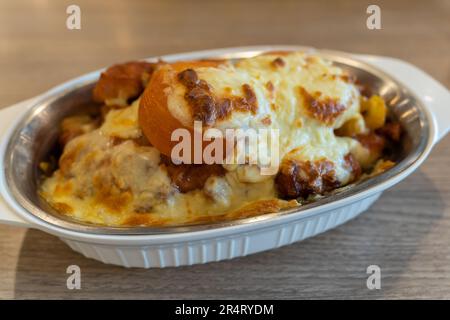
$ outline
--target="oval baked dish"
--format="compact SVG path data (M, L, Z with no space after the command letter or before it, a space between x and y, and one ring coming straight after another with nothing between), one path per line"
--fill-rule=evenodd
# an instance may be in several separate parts
M83 222L109 226L169 226L245 218L299 206L337 192L341 189L385 171L395 164L395 156L402 133L401 126L390 114L381 96L374 95L356 79L325 59L310 53L294 52L275 52L238 60L209 60L168 63L131 62L112 66L102 73L93 91L93 106L90 111L65 118L61 123L58 152L39 164L43 176L39 191L40 196L58 212ZM200 122L203 129L212 128L224 133L227 129L276 129L279 133L278 145L279 164L273 174L262 174L260 165L244 160L243 164L178 163L171 153L178 142L172 140L173 131L181 128L193 134L195 121ZM207 146L201 145L203 152Z

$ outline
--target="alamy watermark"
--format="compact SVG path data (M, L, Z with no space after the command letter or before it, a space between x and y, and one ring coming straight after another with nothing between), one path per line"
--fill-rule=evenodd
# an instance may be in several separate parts
M66 9L66 14L67 12L68 16L66 20L66 28L70 30L80 30L81 28L81 11L80 6L72 4L74 5L69 5Z
M208 128L203 132L202 121L195 121L193 133L187 129L183 128L178 128L171 133L171 142L179 142L171 149L171 159L176 164L225 164L229 165L238 164L247 164L259 166L261 175L273 175L277 173L279 165L279 129L268 129L264 128L256 129L251 128L245 129L226 129L224 132L216 128Z
M75 290L80 290L81 288L81 270L79 266L77 265L71 265L67 267L66 272L66 273L71 275L67 278L66 283L67 289L72 290L77 289Z
M366 13L369 14L369 15L366 21L366 25L369 30L377 30L381 29L381 10L379 6L377 5L369 5L366 10Z
M381 289L381 268L377 265L369 265L367 268L366 273L370 275L367 279L366 284L367 288L370 290L379 289L377 290Z

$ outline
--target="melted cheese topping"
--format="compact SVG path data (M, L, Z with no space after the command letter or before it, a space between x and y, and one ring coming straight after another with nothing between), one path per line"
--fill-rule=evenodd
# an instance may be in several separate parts
M142 136L137 120L139 100L124 109L110 111L101 127L71 140L66 146L60 161L60 168L42 184L40 194L58 211L84 221L115 226L126 225L168 225L252 215L270 212L297 205L296 201L278 200L273 176L261 176L258 166L242 165L223 165L228 172L223 176L210 176L202 189L181 193L172 185L165 166L161 164L159 150L150 146L140 146L132 140ZM216 97L243 96L242 85L249 85L257 98L257 109L255 114L233 110L228 117L216 120L214 127L220 130L231 128L275 128L280 130L280 159L295 159L301 161L316 161L325 159L334 163L337 179L343 186L350 181L352 174L345 162L345 156L351 152L363 166L369 166L374 160L368 149L363 148L359 142L351 138L335 136L334 130L351 118L361 118L359 107L359 93L355 85L348 81L342 70L319 58L301 53L280 56L265 55L239 61L235 64L227 63L215 68L209 67L196 69L199 79L206 81ZM176 80L176 75L168 75L167 82L168 108L172 114L187 126L192 126L193 120L191 108L185 99L186 88ZM115 143L113 138L122 138L121 143Z
M103 135L120 138L127 139L139 138L142 134L141 130L138 125L138 119L137 117L140 99L136 99L130 107L112 110L107 113L105 121L101 126L100 131Z
M219 67L203 67L195 69L199 79L204 80L212 89L213 94L218 97L242 96L242 85L249 84L256 96L258 108L255 115L239 111L232 111L229 117L217 120L214 127L223 131L227 129L268 129L272 128L280 130L280 160L286 155L304 161L313 161L327 159L333 162L336 166L338 180L345 184L350 179L350 174L345 166L344 156L351 152L365 168L371 164L368 152L355 139L335 136L334 129L339 128L349 119L361 117L359 106L360 95L355 85L351 83L341 69L320 58L302 53L293 53L281 57L274 55L264 55L238 61L235 65L227 62ZM174 117L187 127L192 127L194 119L192 110L185 98L186 89L173 75L168 77L168 107ZM318 96L317 100L333 101L344 109L329 121L323 121L311 111L311 107L303 96L305 91ZM269 146L261 146L264 151ZM262 154L270 154L267 150Z
M276 198L275 188L272 180L267 180L255 186L239 180L236 172L229 172L223 176L211 176L206 182L204 188L185 193L181 193L172 185L166 169L160 162L160 153L155 147L139 146L129 139L115 146L110 136L104 135L101 128L76 138L69 142L60 161L60 168L49 178L45 180L41 187L41 195L57 210L80 220L94 223L110 225L165 225L192 222L207 216L218 216L235 211L255 201L267 200L272 203ZM281 207L295 205L286 201L276 200L277 205Z

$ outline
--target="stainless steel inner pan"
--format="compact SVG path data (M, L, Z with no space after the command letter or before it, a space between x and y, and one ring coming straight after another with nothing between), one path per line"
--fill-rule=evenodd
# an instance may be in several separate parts
M12 197L32 215L51 224L74 231L101 234L161 234L181 232L190 232L250 223L283 215L300 214L306 210L359 193L397 175L415 162L425 150L430 137L430 121L420 101L410 92L400 84L384 73L368 65L343 54L325 51L317 51L316 53L332 61L340 67L355 75L360 83L369 87L372 93L381 95L386 101L393 116L399 120L405 130L401 150L397 150L399 161L394 167L384 173L369 180L363 181L343 190L301 207L245 219L197 225L162 227L106 227L83 223L57 213L38 196L37 191L40 177L38 164L54 150L59 132L59 123L67 116L88 110L92 105L91 92L96 80L78 80L72 86L59 89L39 100L23 117L15 127L6 148L4 163L6 186ZM228 55L208 58L240 58L247 57L261 52L239 52Z

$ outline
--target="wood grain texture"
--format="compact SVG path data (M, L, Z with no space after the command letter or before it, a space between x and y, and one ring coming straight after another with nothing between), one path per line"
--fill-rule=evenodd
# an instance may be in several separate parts
M0 226L0 298L121 298L138 299L169 298L332 298L450 298L450 171L448 167L450 156L450 136L439 143L427 161L418 171L383 195L370 210L351 222L317 237L279 249L229 261L198 266L157 270L131 270L104 265L73 252L58 239L39 231ZM33 96L67 79L112 63L161 54L231 46L266 44L295 44L397 57L419 66L445 85L450 87L450 2L445 0L425 1L377 1L382 11L382 30L370 31L365 27L366 9L372 1L137 1L76 1L82 12L82 31L70 31L65 28L66 8L72 1L7 1L0 1L0 108ZM80 265L82 272L82 291L66 290L66 267L71 264ZM366 267L372 264L380 265L382 272L382 289L370 291L366 287Z

